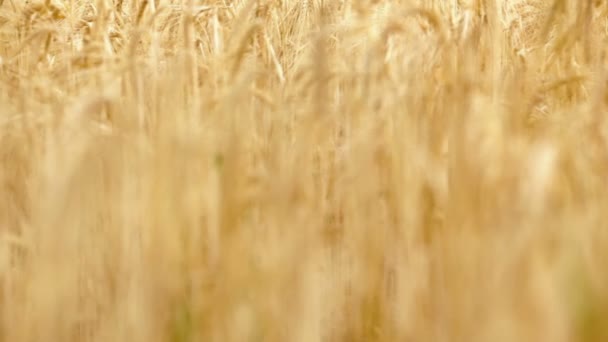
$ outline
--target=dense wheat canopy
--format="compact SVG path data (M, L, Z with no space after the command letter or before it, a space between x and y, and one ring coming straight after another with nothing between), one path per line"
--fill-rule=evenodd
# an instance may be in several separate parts
M565 341L607 341L608 304L608 137L608 4L593 0L0 0L0 341L219 341Z

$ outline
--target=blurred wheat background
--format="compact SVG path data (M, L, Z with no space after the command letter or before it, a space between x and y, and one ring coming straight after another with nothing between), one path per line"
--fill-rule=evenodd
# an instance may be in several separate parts
M131 342L242 341L608 341L608 40L608 4L599 0L0 0L0 341L127 341Z

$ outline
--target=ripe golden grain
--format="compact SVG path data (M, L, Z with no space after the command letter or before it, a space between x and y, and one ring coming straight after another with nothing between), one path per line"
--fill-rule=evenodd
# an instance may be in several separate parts
M258 0L36 0L0 2L0 340L14 341L598 341L608 340L604 318L608 312L607 234L608 110L606 2L569 0Z

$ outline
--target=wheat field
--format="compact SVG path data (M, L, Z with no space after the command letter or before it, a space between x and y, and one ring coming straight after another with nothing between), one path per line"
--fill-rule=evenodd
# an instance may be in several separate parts
M300 342L369 341L608 341L608 201L608 3L599 0L0 0L0 341L127 341L131 342L254 341Z

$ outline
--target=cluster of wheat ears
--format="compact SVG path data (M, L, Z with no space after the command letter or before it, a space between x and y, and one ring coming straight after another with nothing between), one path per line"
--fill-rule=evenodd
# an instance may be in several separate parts
M608 324L608 4L595 0L0 0L0 341L173 341L271 341L282 342L345 341L608 341Z

